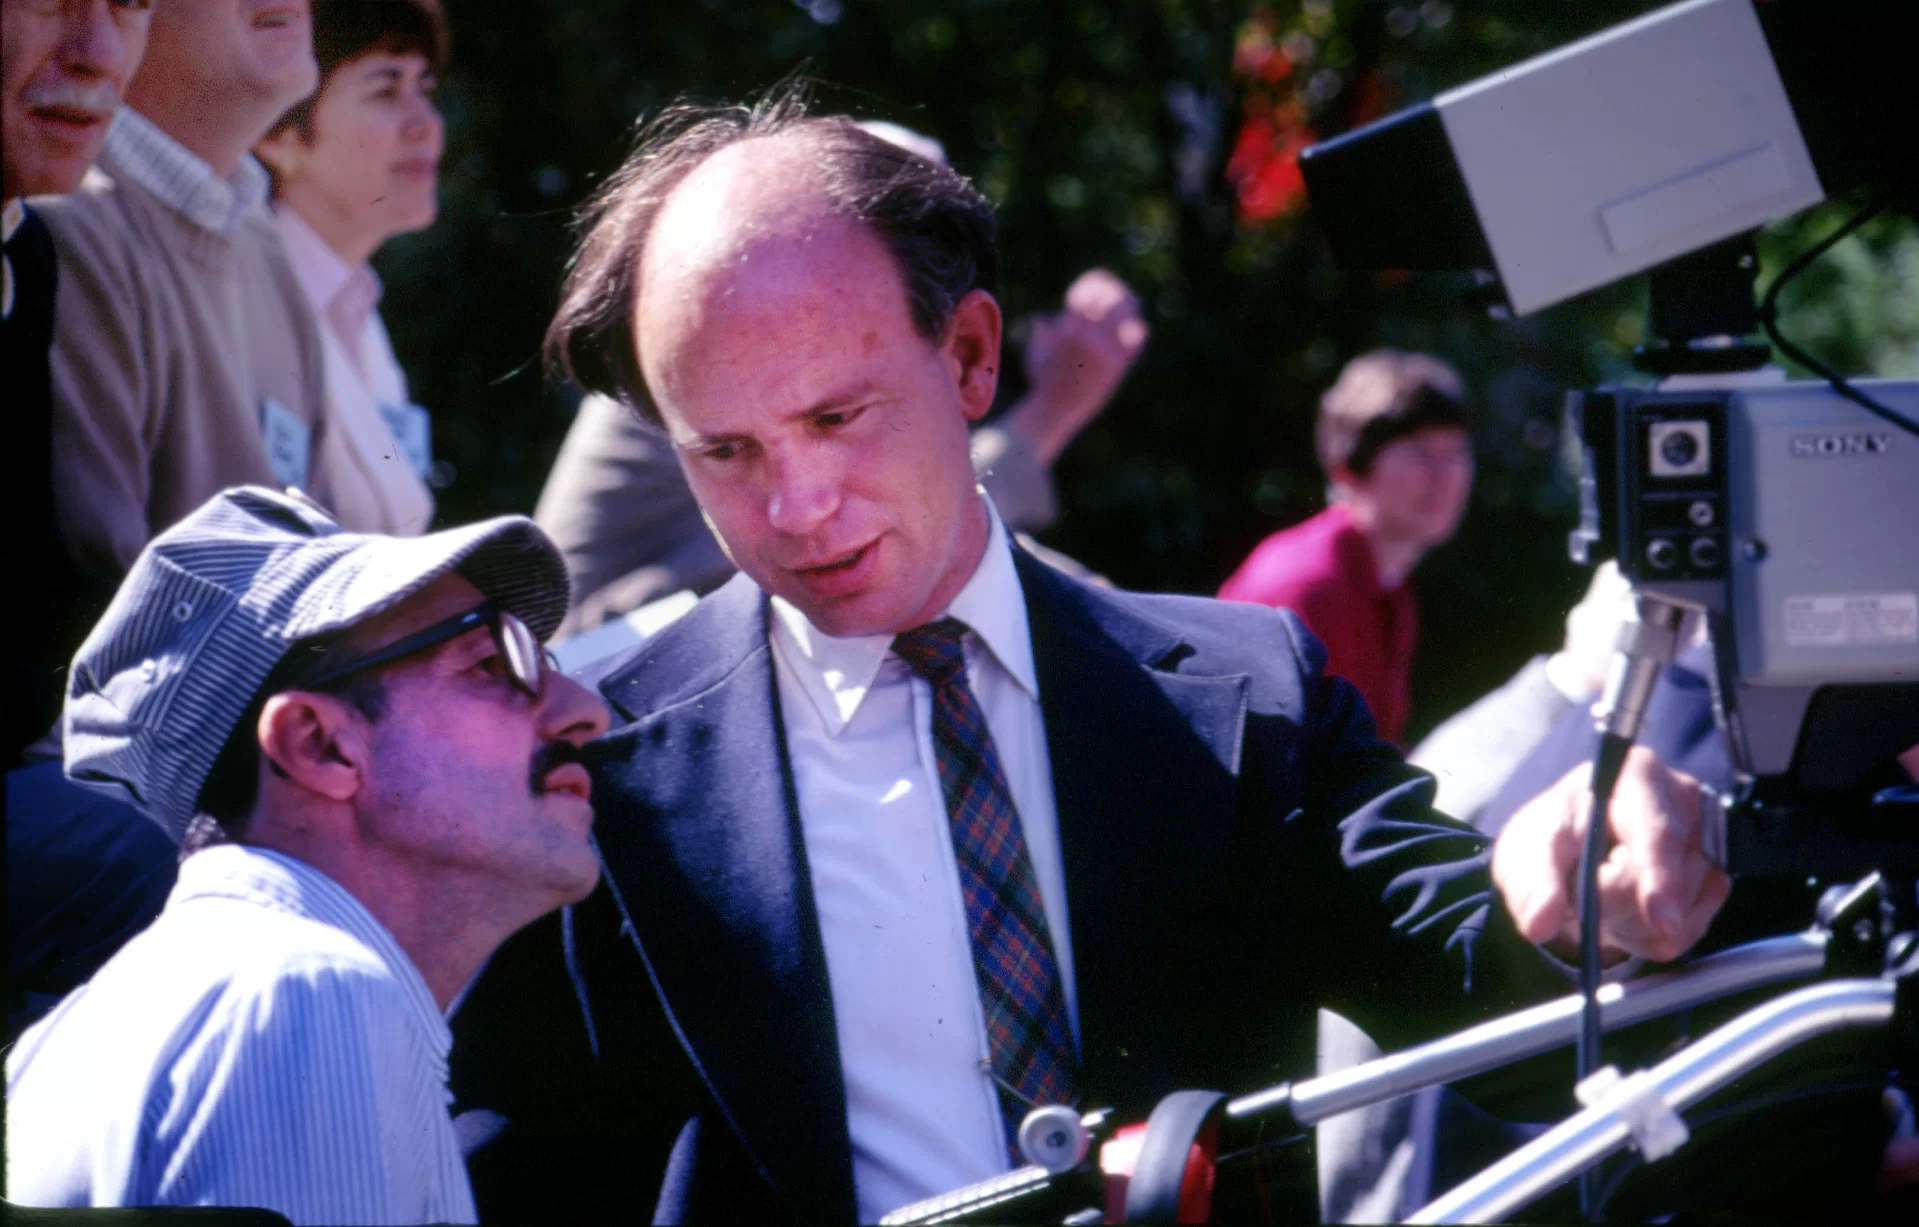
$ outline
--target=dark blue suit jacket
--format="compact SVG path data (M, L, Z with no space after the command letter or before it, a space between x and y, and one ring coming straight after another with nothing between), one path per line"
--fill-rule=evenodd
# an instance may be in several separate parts
M1072 918L1086 1100L1142 1115L1167 1091L1197 1086L1239 1092L1312 1071L1316 1007L1338 1009L1393 1049L1565 987L1513 930L1489 890L1485 837L1430 810L1432 782L1379 739L1354 688L1323 673L1324 652L1290 613L1194 598L1120 593L1081 584L1015 550L1031 624ZM780 713L762 593L740 577L614 667L599 682L617 726L590 750L604 883L590 900L504 946L455 1019L455 1113L477 1112L492 1140L470 1156L483 1219L536 1213L633 1214L663 1181L663 1218L768 1217L850 1222L855 1203L833 1008Z

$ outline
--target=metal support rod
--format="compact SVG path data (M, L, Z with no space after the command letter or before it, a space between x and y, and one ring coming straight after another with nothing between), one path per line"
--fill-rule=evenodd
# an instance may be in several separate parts
M1891 980L1834 980L1795 990L1737 1017L1653 1068L1649 1075L1661 1099L1677 1113L1799 1043L1843 1029L1887 1025L1893 1017L1897 987ZM1407 1223L1486 1223L1506 1218L1628 1144L1631 1128L1615 1105L1603 1102L1583 1110L1415 1213Z
M1255 1092L1225 1106L1228 1126L1289 1109L1293 1121L1305 1125L1432 1086L1478 1074L1573 1042L1583 998L1574 994L1478 1025L1453 1035L1323 1077ZM1752 989L1821 973L1828 939L1824 931L1812 931L1753 942L1716 953L1686 967L1601 989L1604 1026L1610 1029L1630 1025ZM1061 1178L1038 1166L1025 1166L998 1177L899 1208L881 1220L892 1225L969 1221L986 1218L1016 1221ZM1086 1115L1085 1125L1099 1134L1107 1123L1105 1110Z
M1331 1116L1481 1073L1565 1045L1576 1038L1584 997L1573 994L1478 1025L1452 1035L1328 1075L1243 1096L1226 1105L1227 1119L1248 1119L1285 1106L1299 1125L1312 1125ZM1817 930L1740 945L1704 958L1687 967L1600 989L1603 1025L1612 1030L1770 984L1818 975L1824 964L1827 935Z

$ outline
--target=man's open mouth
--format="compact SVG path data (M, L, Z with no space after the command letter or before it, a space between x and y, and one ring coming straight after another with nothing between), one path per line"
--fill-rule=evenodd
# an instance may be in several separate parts
M564 793L573 795L584 801L590 801L591 786L589 774L583 766L577 763L566 763L548 773L542 780L543 791L547 793Z
M795 572L800 575L815 578L831 576L849 571L861 561L872 547L872 543L861 547L835 560L815 566L794 568Z

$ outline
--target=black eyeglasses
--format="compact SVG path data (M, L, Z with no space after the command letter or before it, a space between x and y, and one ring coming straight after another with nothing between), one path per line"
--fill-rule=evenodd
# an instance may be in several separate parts
M300 682L302 688L317 688L339 681L358 672L383 665L444 643L482 625L488 626L513 683L533 699L541 696L546 669L558 666L524 622L489 599L471 610L423 629L363 657L347 661Z

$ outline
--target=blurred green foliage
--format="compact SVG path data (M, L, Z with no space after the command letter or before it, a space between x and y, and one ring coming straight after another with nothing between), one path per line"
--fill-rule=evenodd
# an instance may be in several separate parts
M1155 332L1147 355L1107 414L1070 449L1057 469L1066 513L1047 539L1125 586L1209 593L1263 534L1320 508L1324 492L1309 446L1317 395L1347 357L1379 344L1431 350L1456 363L1475 392L1480 475L1465 528L1419 572L1425 628L1415 684L1415 734L1501 680L1529 654L1553 645L1585 579L1564 557L1573 497L1559 470L1559 412L1565 390L1623 376L1644 315L1642 284L1616 285L1519 321L1498 322L1463 304L1464 278L1350 275L1333 268L1304 205L1259 224L1243 224L1223 169L1248 105L1233 53L1253 21L1286 38L1309 124L1320 137L1653 8L1643 0L1429 0L1422 4L1327 0L1256 5L1243 0L692 0L671 4L596 0L462 0L451 5L455 56L439 97L449 121L441 220L431 231L392 242L378 259L389 290L383 309L418 400L435 411L436 449L453 468L439 499L443 523L532 508L575 401L543 380L536 353L571 243L570 212L623 155L635 122L683 95L737 101L801 69L820 80L823 105L929 132L1000 206L1008 317L1054 306L1071 277L1092 263L1113 267L1144 295ZM1909 218L1886 218L1845 241L1783 296L1786 330L1846 371L1919 376L1919 234ZM1766 278L1857 203L1838 201L1771 229L1761 243Z

